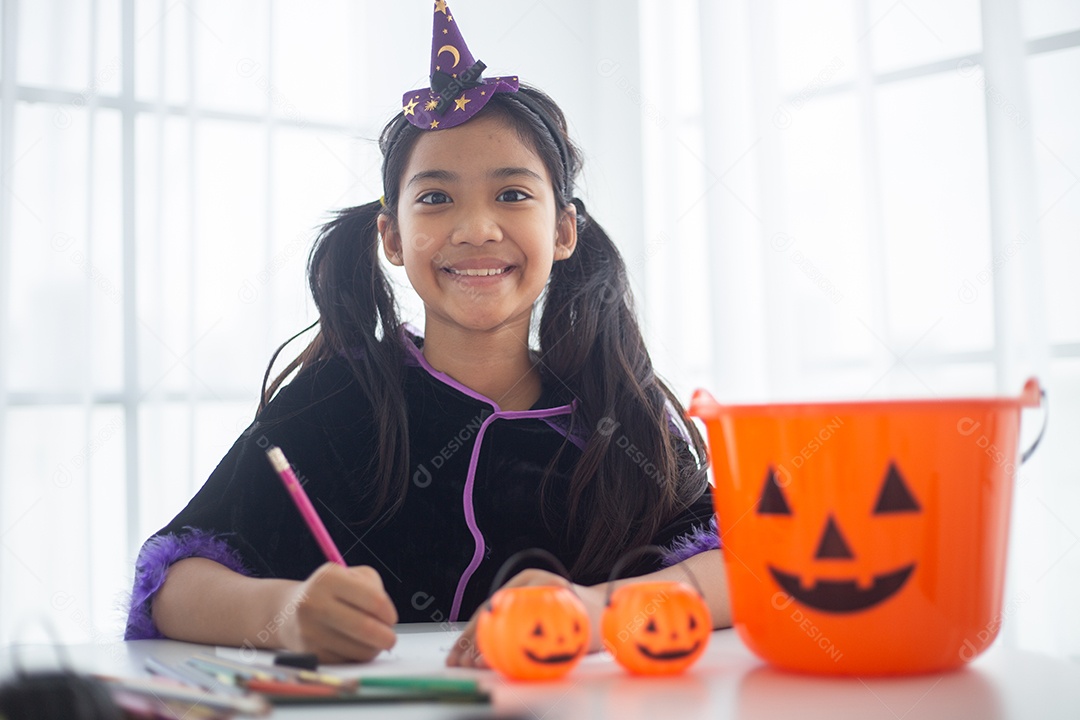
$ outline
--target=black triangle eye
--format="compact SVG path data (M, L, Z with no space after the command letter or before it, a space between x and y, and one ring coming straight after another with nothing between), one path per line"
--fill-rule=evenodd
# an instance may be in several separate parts
M760 515L791 515L791 511L778 481L775 469L770 465L759 501L757 512Z
M534 636L540 637L544 635L543 629L541 623L538 622L531 634Z
M697 626L697 622L695 616L691 615L689 617L689 630L695 630Z
M654 619L650 619L645 629L648 633L655 633L657 629Z
M874 514L905 512L918 512L922 509L911 492L896 466L895 462L890 462L885 479L874 509Z

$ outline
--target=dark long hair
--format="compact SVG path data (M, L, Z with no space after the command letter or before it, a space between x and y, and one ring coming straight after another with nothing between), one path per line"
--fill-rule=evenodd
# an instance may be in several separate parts
M573 194L573 181L581 168L581 154L569 138L564 114L546 94L524 85L517 93L495 93L480 113L500 115L540 157L551 176L558 206L577 208L578 244L570 258L555 262L541 301L539 348L541 381L567 387L579 401L576 422L589 438L569 486L569 532L582 543L571 573L575 578L604 575L624 550L647 543L663 525L701 495L706 485L704 442L675 395L655 373L638 325L623 258L610 238ZM378 215L394 217L403 173L415 142L422 133L399 114L384 127L380 139L385 207L378 201L342 210L321 230L308 261L309 283L320 315L318 334L267 388L271 366L285 345L278 348L264 378L260 413L286 378L298 368L323 358L345 357L376 414L378 452L367 471L373 480L365 523L391 516L403 503L409 483L408 421L402 387L406 347L393 290L379 263Z

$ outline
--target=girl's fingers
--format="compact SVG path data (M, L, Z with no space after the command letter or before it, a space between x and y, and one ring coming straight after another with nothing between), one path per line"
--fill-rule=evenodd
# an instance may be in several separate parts
M397 642L392 625L397 622L397 614L377 572L368 566L345 568L328 562L316 570L301 587L295 602L295 613L290 624L296 629L288 633L303 650L316 653L323 662L368 661Z
M320 635L318 648L315 652L319 656L320 662L328 663L365 662L369 661L378 655L382 650L357 641L353 638L341 633L335 628L324 628Z
M334 597L339 601L376 618L388 626L398 623L398 615L392 601L384 588L381 578L376 570L368 566L360 566L345 568L336 566L326 571Z
M326 620L327 624L338 633L358 643L370 646L379 650L389 650L396 644L396 635L392 627L386 624L379 619L347 605L339 605Z
M376 619L344 604L333 602L321 612L314 612L306 618L305 644L308 652L316 652L321 658L337 657L337 661L363 662L372 659L383 650L392 647L396 640L393 630Z
M476 643L476 631L477 613L473 617L455 641L446 659L446 665L451 666L471 667L473 658L479 653Z

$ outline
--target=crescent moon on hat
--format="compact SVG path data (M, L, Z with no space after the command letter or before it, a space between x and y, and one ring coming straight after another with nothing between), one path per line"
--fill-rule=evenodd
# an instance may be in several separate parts
M453 55L454 59L454 63L452 67L456 67L456 66L460 61L460 55L458 50L453 46L448 44L443 46L438 49L437 55L441 54L444 52L449 52Z

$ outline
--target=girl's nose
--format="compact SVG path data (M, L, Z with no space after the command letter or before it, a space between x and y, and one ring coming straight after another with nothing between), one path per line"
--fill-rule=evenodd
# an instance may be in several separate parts
M480 245L489 241L502 241L503 235L500 226L489 213L482 211L469 211L464 213L462 219L452 233L451 242L455 244L467 244Z

